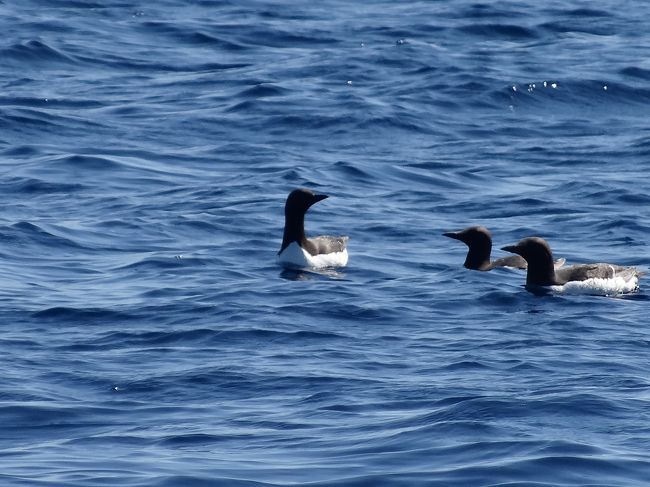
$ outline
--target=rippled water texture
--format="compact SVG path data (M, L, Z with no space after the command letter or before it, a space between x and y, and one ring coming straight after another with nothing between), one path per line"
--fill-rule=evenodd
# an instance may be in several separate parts
M648 269L650 125L650 2L491 2L360 2L156 1L0 0L0 381L0 485L97 486L432 486L436 485L645 486L650 478L650 334L647 323L649 279L642 278L640 292L619 297L534 295L525 291L523 272L504 269L483 273L464 269L465 247L441 234L481 223L493 232L495 257L504 255L500 248L532 234L544 237L567 263L602 261ZM350 235L347 268L319 273L283 271L274 261L281 242L284 198L300 185L331 195L308 213L307 233Z

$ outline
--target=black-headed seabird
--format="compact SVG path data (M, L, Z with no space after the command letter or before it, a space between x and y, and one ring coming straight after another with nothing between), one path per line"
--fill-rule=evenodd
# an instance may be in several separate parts
M284 267L301 268L309 267L316 268L346 266L348 259L348 255L346 247L349 237L345 236L336 237L330 236L319 236L311 238L306 237L304 227L305 214L312 205L328 197L327 195L314 193L307 189L301 188L292 191L287 198L285 206L285 223L283 241L278 256L278 260Z
M460 231L443 233L443 235L460 241L467 245L468 251L464 265L468 269L483 271L488 271L497 267L508 267L526 269L528 264L521 256L509 256L490 261L492 245L492 240L491 235L488 229L482 226L472 226ZM554 263L556 267L561 267L564 263L566 259L560 259Z
M556 269L553 264L553 256L549 245L544 239L537 237L529 237L521 240L515 245L503 247L502 250L518 254L528 262L526 285L534 287L539 286L549 286L557 291L578 292L594 294L618 294L638 290L638 279L641 274L636 268L616 265L605 263L579 264Z

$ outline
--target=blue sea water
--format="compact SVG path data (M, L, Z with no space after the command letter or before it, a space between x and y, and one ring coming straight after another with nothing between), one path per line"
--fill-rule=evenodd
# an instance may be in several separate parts
M642 1L343 1L161 0L149 3L126 0L0 0L0 443L0 485L15 486L531 486L621 486L650 484L650 280L641 280L640 292L624 296L536 296L525 291L523 272L503 269L484 274L462 268L466 247L440 234L479 223L492 229L497 257L501 247L530 235L544 236L567 262L606 261L649 269L650 199L650 3ZM350 265L334 272L285 272L275 262L282 235L284 198L301 185L332 196L308 212L307 233L349 234Z

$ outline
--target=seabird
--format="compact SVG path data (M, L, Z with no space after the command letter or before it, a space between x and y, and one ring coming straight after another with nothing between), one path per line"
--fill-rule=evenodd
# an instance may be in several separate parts
M638 279L642 274L636 268L616 265L605 263L579 264L558 269L554 268L552 252L549 245L544 239L537 237L529 237L521 240L515 245L505 246L502 250L517 254L524 258L528 263L526 283L527 287L536 287L540 286L551 287L553 291L566 292L574 292L596 294L618 294L638 290Z
M312 205L328 197L323 194L316 194L308 189L300 188L292 191L287 198L285 206L285 224L282 244L278 256L278 260L283 266L293 268L302 268L309 267L316 268L346 266L348 259L348 255L346 247L349 237L345 236L334 237L330 236L319 236L308 239L305 234L304 223L305 214Z
M528 264L525 259L520 256L510 256L490 261L492 245L492 240L491 235L488 229L482 226L472 226L460 231L443 233L443 235L460 241L467 245L468 251L464 265L468 269L483 271L488 271L497 267L508 267L526 269ZM564 265L565 259L559 259L555 264L556 268Z

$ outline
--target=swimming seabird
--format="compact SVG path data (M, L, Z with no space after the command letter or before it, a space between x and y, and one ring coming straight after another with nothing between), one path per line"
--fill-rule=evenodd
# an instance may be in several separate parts
M526 286L549 286L555 291L579 292L594 294L618 294L638 290L638 279L641 274L636 268L605 263L579 264L561 268L554 268L552 252L549 245L544 239L537 237L529 237L521 240L515 245L505 246L502 250L517 254L525 259L528 263Z
M328 197L323 194L316 194L308 189L300 188L292 191L287 198L285 206L285 223L283 241L278 256L279 261L284 267L299 268L309 267L316 268L346 266L348 259L348 255L346 247L349 236L320 236L309 238L305 236L304 222L305 214L312 205Z
M525 259L520 256L509 256L490 261L492 245L492 240L491 235L488 229L482 226L472 226L460 231L443 233L443 235L460 241L467 245L468 251L464 265L468 269L483 271L488 271L497 267L508 267L526 269L528 264ZM565 259L559 259L555 264L556 268L564 265Z

